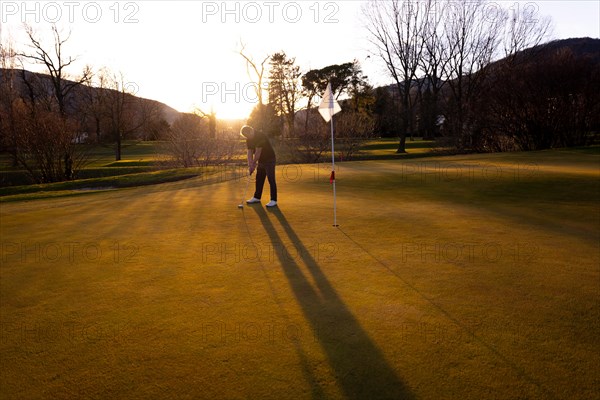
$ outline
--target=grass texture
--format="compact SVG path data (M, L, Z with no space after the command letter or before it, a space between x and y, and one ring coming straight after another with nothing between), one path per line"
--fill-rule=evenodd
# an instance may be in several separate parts
M159 185L92 192L77 196L0 203L1 228L0 307L0 398L23 398L356 399L593 399L599 391L600 299L600 156L597 151L569 151L453 156L406 160L383 160L340 163L336 172L338 229L333 227L332 198L328 164L278 166L279 209L267 210L264 204L237 209L246 180L241 176L207 180L204 176Z

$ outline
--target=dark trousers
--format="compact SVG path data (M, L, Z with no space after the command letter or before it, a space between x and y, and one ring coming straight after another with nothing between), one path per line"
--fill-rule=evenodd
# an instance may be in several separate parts
M258 163L256 170L256 186L255 190L254 197L261 200L265 179L267 177L270 187L270 192L271 200L277 201L277 188L275 176L275 161L267 163Z

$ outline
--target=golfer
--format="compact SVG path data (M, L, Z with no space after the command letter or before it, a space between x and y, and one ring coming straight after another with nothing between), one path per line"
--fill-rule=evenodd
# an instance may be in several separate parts
M246 125L241 128L240 134L246 138L247 150L247 157L249 172L250 176L255 170L257 171L256 180L255 192L252 198L246 201L249 204L259 203L262 195L265 179L267 177L270 187L270 195L271 201L265 205L271 207L277 206L277 188L275 174L275 169L276 159L274 150L269 140L265 134L259 131L255 131L251 126Z

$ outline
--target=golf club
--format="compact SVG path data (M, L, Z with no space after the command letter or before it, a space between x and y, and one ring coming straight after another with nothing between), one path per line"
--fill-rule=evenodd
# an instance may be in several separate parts
M251 174L249 174L248 177L247 181L243 195L241 202L238 206L238 208L242 209L244 206L243 204L246 197L247 192L250 181Z

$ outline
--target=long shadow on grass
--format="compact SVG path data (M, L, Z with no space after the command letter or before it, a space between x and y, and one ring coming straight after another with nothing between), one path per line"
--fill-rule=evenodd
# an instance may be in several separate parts
M487 342L464 324L458 318L453 315L432 298L421 291L407 280L393 268L380 259L353 238L341 228L338 230L359 249L368 255L381 266L388 271L440 312L449 320L457 326L471 338L480 344L494 354L513 370L520 377L539 388L550 399L555 399L554 395L544 386L537 380L532 377L522 368L517 364L509 359L506 355L502 353L493 345Z
M280 210L276 209L272 212L295 247L298 255L312 276L317 287L315 289L302 271L297 261L282 251L275 251L295 296L314 332L315 337L325 352L338 384L348 399L414 399L413 395L396 374L392 367L386 361L381 351L371 339L337 293L310 252L302 242ZM253 207L274 246L280 245L283 241L263 207Z

